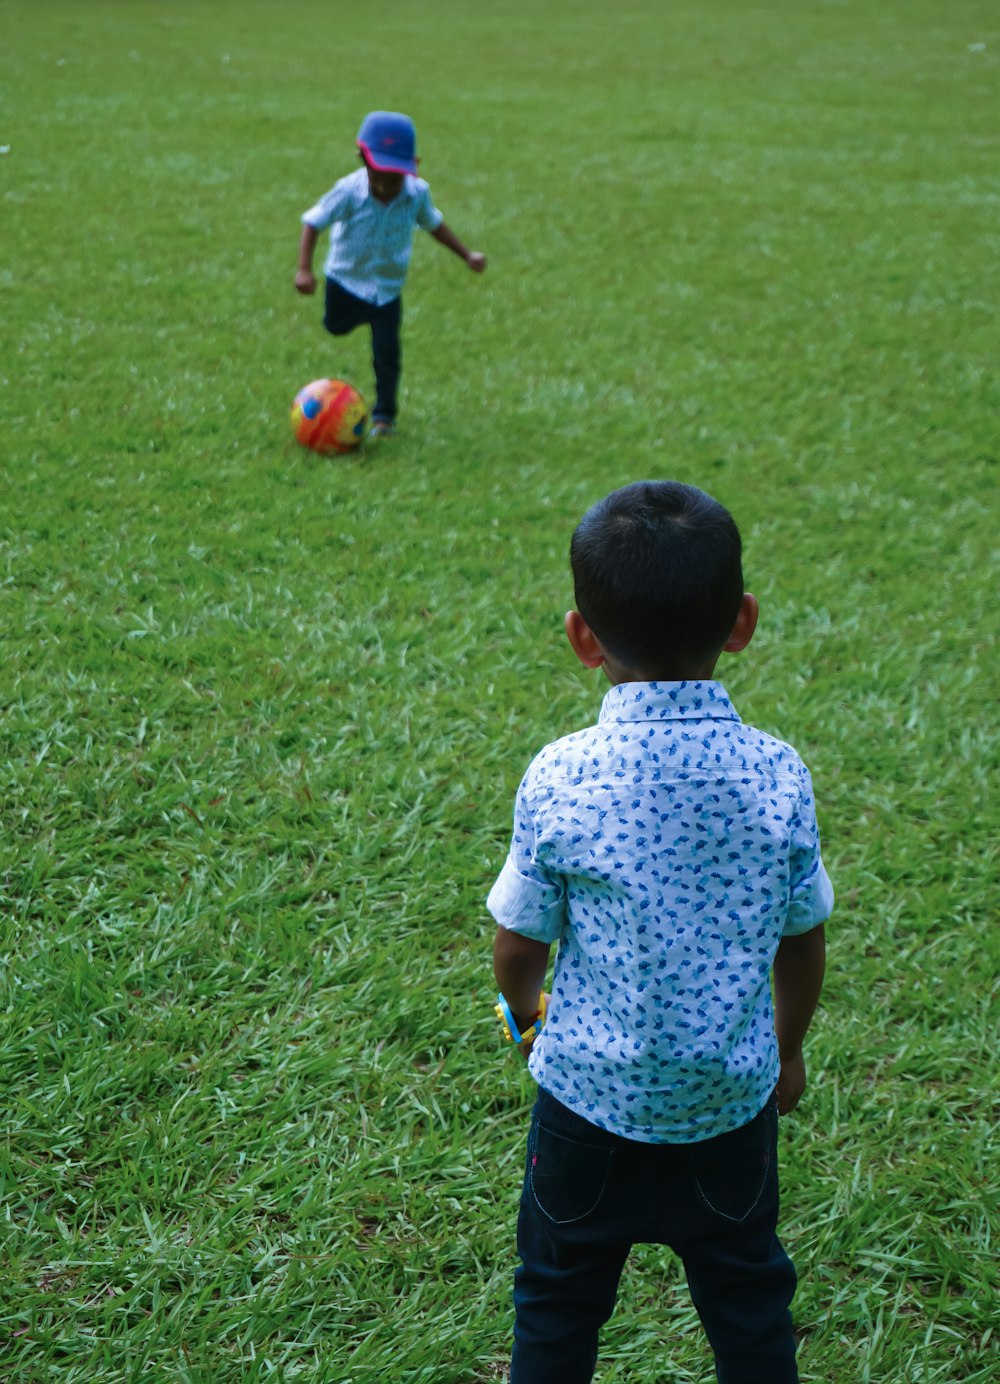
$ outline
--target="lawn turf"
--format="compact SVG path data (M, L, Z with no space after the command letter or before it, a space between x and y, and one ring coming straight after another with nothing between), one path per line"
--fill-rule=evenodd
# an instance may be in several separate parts
M1000 25L986 0L793 3L517 0L481 10L450 0L348 9L314 3L0 0L0 463L2 899L0 1378L25 1383L302 1380L461 1384L499 1379L509 1340L513 1232L531 1080L497 1045L484 895L506 852L514 787L537 747L595 717L602 684L576 668L562 637L569 531L585 507L617 483L664 474L705 486L735 511L763 621L751 650L719 668L745 718L796 743L814 770L827 861L838 893L824 1006L808 1044L809 1092L782 1130L784 1235L801 1274L795 1309L804 1382L918 1384L995 1378L987 1152L995 1117L996 838L997 84ZM336 372L372 395L367 342L324 337L317 303L292 291L300 212L353 164L356 124L375 106L414 115L426 177L451 226L491 261L482 279L420 237L406 294L402 431L390 445L331 463L295 447L286 414L300 384ZM637 1251L601 1346L600 1384L701 1384L711 1365L674 1261Z

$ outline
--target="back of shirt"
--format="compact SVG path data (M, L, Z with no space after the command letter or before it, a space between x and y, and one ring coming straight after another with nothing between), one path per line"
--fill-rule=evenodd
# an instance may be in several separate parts
M825 920L832 908L832 890L821 859L810 776L793 748L741 723L721 683L623 683L607 693L598 725L555 742L536 756L519 789L510 855L487 901L498 924L558 947L548 1019L529 1060L538 1083L592 1124L646 1142L688 1142L709 1138L749 1122L767 1102L779 1073L768 975L781 937L806 931Z

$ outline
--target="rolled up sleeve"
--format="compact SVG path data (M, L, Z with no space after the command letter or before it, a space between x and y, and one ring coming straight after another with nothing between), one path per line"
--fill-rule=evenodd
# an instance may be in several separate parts
M833 909L834 897L832 885L822 860L812 785L808 771L803 767L802 792L800 807L793 825L790 861L790 895L783 936L794 936L808 931L826 921Z
M514 815L514 829L508 857L487 898L487 909L499 925L540 942L552 943L561 936L566 916L566 888L563 876L546 870L537 857L536 834L527 776L519 788Z
M434 205L428 185L422 184L419 189L416 202L415 219L417 225L425 231L432 232L440 226L444 219L443 213Z
M538 872L528 875L520 871L509 855L488 896L487 908L499 925L540 942L551 943L557 940L562 932L565 915L565 898L563 890Z
M311 208L302 214L300 219L303 224L307 224L318 230L323 230L335 221L343 219L348 209L349 198L342 182L339 182Z

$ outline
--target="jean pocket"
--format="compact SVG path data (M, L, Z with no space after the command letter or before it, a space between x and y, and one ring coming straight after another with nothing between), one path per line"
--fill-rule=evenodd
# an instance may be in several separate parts
M533 1123L529 1148L529 1184L534 1201L544 1216L555 1224L565 1225L581 1221L598 1209L608 1184L614 1153L612 1148L585 1143L557 1133L547 1128L535 1119Z
M738 1129L688 1147L688 1156L693 1180L700 1202L711 1213L728 1221L740 1223L748 1218L774 1184L776 1173L777 1113L775 1104L772 1100L752 1121Z

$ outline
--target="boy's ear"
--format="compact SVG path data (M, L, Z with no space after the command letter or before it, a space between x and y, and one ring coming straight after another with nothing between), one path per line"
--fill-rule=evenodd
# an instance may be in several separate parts
M598 668L605 662L606 654L593 632L577 610L566 612L565 619L566 634L575 654L584 666L590 668Z
M759 608L757 598L750 593L744 593L740 609L728 640L723 647L724 652L739 652L746 648L753 636L758 622Z

